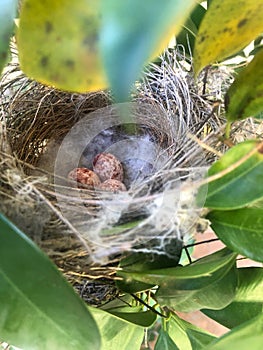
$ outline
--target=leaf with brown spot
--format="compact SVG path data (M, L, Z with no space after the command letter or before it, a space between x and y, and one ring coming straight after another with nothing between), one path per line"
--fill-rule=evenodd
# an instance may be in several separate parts
M45 84L52 85L60 89L69 91L82 92L92 91L102 89L107 86L106 79L100 58L98 46L98 35L100 24L100 1L84 0L75 1L69 0L48 0L44 1L32 0L25 0L21 9L20 24L18 32L18 39L19 57L22 69L28 76Z
M247 118L252 116L259 117L260 120L260 115L263 111L263 50L260 50L255 56L253 60L249 63L247 67L243 69L237 77L234 82L230 87L226 95L225 100L226 114L229 121L233 121Z
M243 0L238 2L235 0L213 0L205 16L196 39L194 57L194 63L196 75L201 71L201 69L213 62L222 60L232 55L242 49L260 34L263 32L263 4L262 0L247 1Z

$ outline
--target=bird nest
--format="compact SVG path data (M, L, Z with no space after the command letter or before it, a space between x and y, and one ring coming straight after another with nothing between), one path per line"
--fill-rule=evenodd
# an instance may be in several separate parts
M187 237L199 229L202 208L196 206L195 200L198 187L194 185L204 176L208 165L217 157L210 149L225 149L217 138L221 131L222 121L220 109L214 110L223 94L222 90L229 82L229 75L216 69L206 76L204 91L204 76L195 83L191 71L191 67L177 51L171 51L161 57L160 63L148 66L141 81L135 84L131 103L114 104L109 92L102 91L85 94L67 93L40 84L25 77L15 62L6 68L1 83L0 177L1 189L0 210L43 249L80 293L90 304L98 304L117 294L116 287L108 281L115 278L116 267L121 255L133 252L162 255L172 259ZM104 152L114 154L124 167L124 182L128 191L116 193L83 186L68 181L67 176L72 169L81 167L91 168L93 159L97 154ZM94 290L94 280L98 281ZM206 145L204 150L200 145Z

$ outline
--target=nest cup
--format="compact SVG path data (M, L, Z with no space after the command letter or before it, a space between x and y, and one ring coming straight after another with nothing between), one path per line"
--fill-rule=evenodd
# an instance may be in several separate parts
M63 216L74 226L80 238L88 248L93 260L100 261L107 257L131 250L147 251L147 241L155 240L157 254L167 254L163 246L171 239L181 240L183 236L193 224L193 213L195 209L194 194L187 199L187 203L182 204L186 199L185 193L191 189L184 186L184 199L181 198L182 182L197 180L203 172L191 170L191 159L187 157L187 166L184 170L178 171L175 165L177 159L176 154L184 144L184 152L190 147L185 134L180 134L176 119L166 113L155 103L135 102L124 104L112 105L96 111L83 118L74 125L64 138L56 156L54 172L56 195ZM129 191L114 193L95 190L82 190L69 188L65 179L72 169L82 167L92 169L93 160L96 155L103 152L112 154L120 160L124 168L124 182ZM187 221L185 214L178 214L183 204L191 213ZM200 152L199 159L200 165L204 159ZM155 248L150 244L152 253Z
M73 284L82 283L83 279L102 277L111 278L112 270L107 268L93 270L93 262L110 265L122 252L140 252L173 257L175 244L182 244L185 234L191 234L198 223L200 209L195 206L196 189L192 185L203 176L207 157L195 142L186 135L190 132L203 138L205 128L218 129L221 121L210 118L212 106L200 97L198 87L180 62L184 59L174 52L161 58L161 65L149 65L142 81L137 83L132 103L113 105L109 93L102 91L83 95L62 92L30 80L23 75L16 63L8 66L1 82L1 183L1 211L40 246L53 260ZM117 156L123 164L125 175L124 181L128 191L117 193L72 187L67 180L68 171L80 166L90 168L95 154L106 151Z

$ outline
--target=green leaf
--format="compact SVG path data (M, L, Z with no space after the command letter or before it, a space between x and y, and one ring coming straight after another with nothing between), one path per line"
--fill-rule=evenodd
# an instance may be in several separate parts
M8 54L10 38L13 33L14 23L14 19L16 14L17 0L2 0L1 2L0 21L0 75L6 63L8 58Z
M226 116L229 121L233 121L248 118L246 117L256 116L260 114L263 110L263 49L256 54L254 58L239 74L236 78L234 82L230 87L227 93L225 98Z
M167 323L167 327L168 333L171 338L178 347L181 350L192 350L192 348L190 340L186 332L187 326L184 322L186 322L185 321L181 319L175 314L174 313ZM192 325L191 325L191 326L195 327Z
M157 295L158 301L175 304L182 304L182 309L187 308L187 311L200 308L211 303L214 308L223 307L232 301L236 282L235 273L235 269L231 269L235 263L236 255L226 249L222 250L198 260L192 264L187 266L138 272L134 271L119 271L120 275L131 283L135 280L160 286ZM225 288L226 292L223 298L215 300L215 295L217 295L217 290L220 286L219 281L222 279L229 282ZM204 288L209 287L213 296L211 298L207 297ZM190 298L198 292L200 295L200 299L196 299ZM202 304L205 299L205 305ZM192 302L188 303L190 299Z
M127 1L119 0L101 0L103 11L102 15L101 48L102 56L107 75L114 94L119 103L128 99L132 85L139 76L143 66L151 57L165 47L168 43L171 37L179 32L182 25L195 4L194 0L183 1L179 0L168 0L164 2L157 0L131 0Z
M190 17L194 23L197 29L199 29L201 23L207 10L200 4L197 4L193 11L192 12L190 16Z
M57 88L70 91L83 92L102 89L107 86L104 70L103 69L98 47L99 43L100 13L100 1L88 0L80 0L76 1L66 0L47 0L43 1L33 0L24 0L22 4L18 34L18 40L19 58L22 70L30 77L45 84L53 85Z
M238 326L262 313L262 303L256 302L247 303L245 302L238 302L234 301L224 308L219 310L203 309L202 312L207 316L224 326L230 329L234 327Z
M159 337L158 338L155 346L155 350L179 350L175 343L173 341L170 337L169 334L161 329L159 333Z
M100 336L96 325L85 305L51 262L25 235L1 215L0 220L0 330L1 338L7 342L24 349L44 350L57 349L99 349L100 343Z
M226 266L230 264L232 266L237 255L227 249L223 249L219 251L200 259L189 265L181 267L169 268L139 272L135 271L125 271L124 269L119 273L125 278L133 279L146 283L150 283L164 287L164 285L167 289L190 290L195 290L205 285L205 283L210 284L211 280L217 280L217 273L221 274L221 269L225 269Z
M220 160L214 163L210 168L208 172L208 187L206 200L204 206L210 208L220 210L239 209L263 198L263 187L258 185L262 182L263 164L263 143L255 140L246 141L235 146L225 153ZM200 189L200 196L202 197L203 186ZM205 190L207 185L204 185Z
M176 36L176 41L177 47L180 51L180 46L177 45L183 45L184 49L183 49L185 53L190 56L191 58L193 54L195 41L199 26L206 12L206 10L202 5L198 4L196 6L184 24L182 29Z
M93 308L89 308L98 325L99 325L102 340L102 344L100 350L119 350L117 349L126 350L139 350L143 340L144 332L143 327L135 325L131 323L122 320L104 311L97 309Z
M182 53L187 55L187 58L191 58L194 48L195 40L197 33L198 30L191 18L188 18L179 34L176 37L176 46ZM184 47L182 49L181 45L182 46Z
M168 291L168 293L164 290L163 292L161 288L157 294L158 301L163 304L172 306L175 310L185 312L189 312L199 310L204 308L215 309L220 309L224 307L232 302L235 296L237 281L236 271L236 267L234 265L230 270L226 269L226 271L221 271L222 275L215 281L210 283L210 284L193 291Z
M127 274L124 279L120 280L117 280L116 283L117 288L124 292L129 293L137 293L145 291L152 289L155 285L156 284L144 283L142 282L134 279L130 279ZM120 272L119 276L123 276L122 275Z
M256 119L263 120L263 112L261 112L253 117Z
M263 342L263 313L249 321L235 328L222 337L217 340L209 345L205 350L224 350L234 348L241 350L253 349L254 350L261 350Z
M192 347L192 349L197 350L201 350L206 346L212 342L215 338L215 337L209 334L204 333L193 329L187 329L186 332L190 340Z
M120 309L121 308L111 309L107 310L109 313L117 317L139 326L145 327L149 327L155 322L157 315L153 311L147 310L149 311L143 311L140 306L139 311L137 311L133 310L139 308L129 307L125 307Z
M236 0L213 0L201 24L199 32L196 40L194 58L194 63L196 75L207 65L214 62L228 57L243 48L259 35L263 30L263 5L262 0L244 1L237 3Z
M234 301L229 305L227 307L220 310L202 310L202 312L214 320L227 327L232 328L237 326L245 322L262 313L263 299L263 269L256 267L249 267L247 268L241 268L237 270L238 274L238 279L239 281Z
M171 338L176 344L180 350L193 350L191 349L198 350L202 344L202 346L206 346L216 338L206 331L201 329L190 323L179 318L176 314L172 314L167 325L168 333Z
M230 249L238 253L257 261L263 262L263 208L245 208L243 209L228 211L213 211L208 214L207 218L211 221L211 225L216 234L226 245Z
M238 276L239 282L235 300L241 302L263 302L263 268L257 267L248 267L244 268L238 268Z

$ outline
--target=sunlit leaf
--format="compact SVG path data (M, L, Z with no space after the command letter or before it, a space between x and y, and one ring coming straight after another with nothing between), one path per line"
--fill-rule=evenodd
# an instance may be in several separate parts
M215 337L209 334L204 333L197 330L191 329L187 329L186 332L190 340L192 347L192 349L197 350L203 350L205 346L206 346L212 342L215 338Z
M195 73L198 74L202 68L209 64L226 58L243 48L259 35L263 32L263 5L262 0L245 1L245 0L237 2L236 0L213 0L201 24L199 32L196 40L194 58Z
M238 268L238 276L239 282L235 300L241 302L263 302L263 268L257 267L249 267L245 268Z
M229 328L235 327L253 318L262 313L263 309L263 269L258 267L249 267L247 268L241 268L237 270L238 274L238 285L234 301L229 305L227 307L220 310L211 310L207 309L201 311L205 314L221 324Z
M263 147L261 142L254 140L250 141L246 141L235 146L223 155L220 160L213 164L208 171L208 175L212 177L212 178L208 184L208 189L205 203L205 207L211 208L219 210L224 210L241 208L250 204L263 198L263 187L258 185L262 182L263 164ZM202 194L202 187L199 192Z
M168 333L161 329L159 333L159 335L155 346L155 350L179 350L175 343L173 341L170 337Z
M228 211L213 211L208 214L208 219L211 221L211 225L217 236L225 243L227 247L238 253L257 261L263 262L263 208L245 208L240 210Z
M243 69L236 78L234 82L230 87L226 95L225 101L226 109L227 113L226 114L228 120L233 121L242 119L253 116L257 117L263 110L263 50L260 50L246 68Z
M183 1L179 0L168 0L164 2L157 0L130 0L126 1L120 0L101 0L103 10L102 17L101 49L103 60L110 83L114 93L118 101L124 101L129 97L131 86L139 76L142 68L149 58L162 49L167 45L172 35L179 32L183 23L195 4L194 0Z
M99 327L101 335L102 340L102 344L100 350L135 350L139 350L143 340L144 332L144 328L122 320L104 311L97 309L93 308L89 308ZM92 347L89 349L93 349Z
M8 58L8 53L10 38L13 32L14 22L14 18L16 14L17 0L1 0L0 17L0 74L5 65Z
M176 314L172 314L167 325L167 330L169 335L174 342L180 350L196 350L203 349L207 345L213 341L215 337L206 331L182 319L178 316Z
M107 85L98 50L100 19L100 1L96 0L80 0L76 1L66 0L48 0L44 1L32 0L23 0L18 33L18 39L19 57L22 69L28 76L46 84L53 85L57 88L65 90L80 92L102 89Z
M192 348L190 340L186 332L187 327L184 325L184 321L181 319L175 314L170 318L168 323L167 324L167 330L169 335L175 343L180 350L192 350Z
M68 284L48 258L25 236L14 226L0 215L0 337L7 342L24 349L44 350L57 349L99 349L100 343L100 336L95 322L82 301L75 293L72 287Z
M263 313L249 321L235 328L231 331L225 335L209 345L206 349L209 350L223 350L235 348L239 350L248 350L246 349L260 350L262 349L263 339Z

